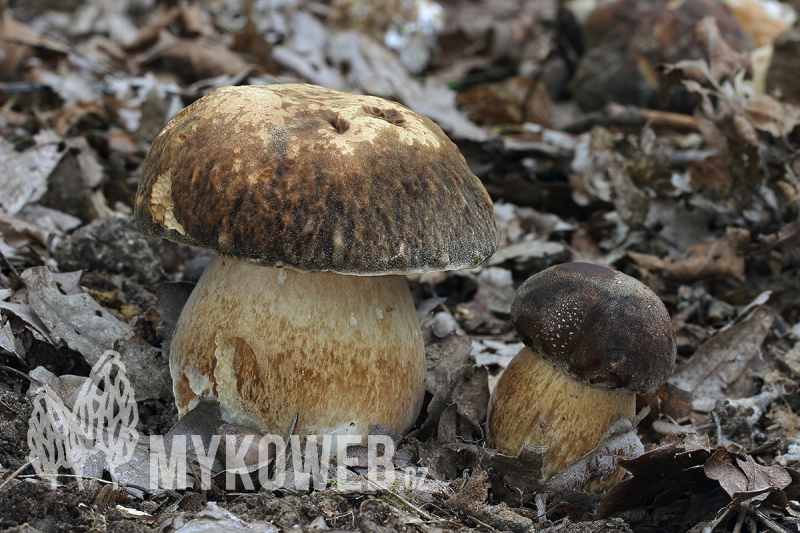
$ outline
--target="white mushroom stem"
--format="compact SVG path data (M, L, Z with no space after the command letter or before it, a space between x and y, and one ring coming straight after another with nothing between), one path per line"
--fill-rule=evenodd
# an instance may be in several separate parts
M201 395L218 396L223 419L269 433L284 435L297 413L296 435L344 434L368 435L370 424L379 424L397 432L407 431L418 417L424 392L424 348L413 302L404 276L349 276L326 272L305 273L294 270L270 267L214 256L183 309L171 344L170 362L176 399L181 417L187 413Z
M542 473L544 479L548 480L572 462L595 448L614 415L620 413L630 419L635 415L635 393L620 393L587 385L574 379L526 346L512 360L500 378L491 396L488 419L488 431L491 445L506 454L516 456L525 444L550 447L543 457ZM625 473L621 468L602 483L593 482L584 489L592 491L601 491L613 485Z

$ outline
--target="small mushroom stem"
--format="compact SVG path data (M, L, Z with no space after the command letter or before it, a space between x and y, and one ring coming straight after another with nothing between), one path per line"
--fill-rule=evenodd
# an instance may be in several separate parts
M282 436L298 415L295 433L302 436L332 434L369 435L369 424L379 424L397 432L407 431L417 418L422 403L425 376L424 349L413 301L404 276L349 276L326 272L305 273L214 256L183 309L171 344L170 363L179 415L184 416L203 395L218 397L224 420Z
M572 462L595 448L614 415L619 413L631 419L635 414L635 393L621 393L587 385L572 378L559 368L545 360L529 347L524 347L512 360L500 378L491 396L488 418L488 432L491 445L509 455L518 455L524 444L550 447L543 457L542 473L544 479L548 480ZM619 481L624 472L621 468L603 482L591 482L584 490L603 491Z

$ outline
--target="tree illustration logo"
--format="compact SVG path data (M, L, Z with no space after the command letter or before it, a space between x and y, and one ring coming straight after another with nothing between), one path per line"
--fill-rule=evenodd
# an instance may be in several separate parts
M140 436L135 428L138 422L138 411L133 390L125 374L125 367L118 352L107 350L94 366L89 377L80 388L71 410L49 385L42 386L36 394L27 437L32 464L39 476L50 481L54 486L60 468L71 468L82 486L84 467L89 458L96 455L104 455L105 467L116 483L116 469L131 460Z

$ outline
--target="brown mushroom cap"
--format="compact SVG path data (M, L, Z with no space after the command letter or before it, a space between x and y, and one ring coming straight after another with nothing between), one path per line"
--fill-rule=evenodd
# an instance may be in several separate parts
M676 337L670 317L664 305L654 292L634 278L607 268L586 263L566 263L549 268L527 279L519 289L512 304L511 315L512 323L523 342L547 360L574 378L587 384L625 392L652 392L667 380L672 371L676 356Z
M300 271L325 271L361 275L399 274L475 267L494 252L499 242L499 229L493 217L491 200L477 177L473 176L457 148L434 122L398 104L372 96L354 95L305 84L220 87L180 112L153 142L143 165L135 209L137 225L142 233L208 249L217 254L275 266L289 266Z

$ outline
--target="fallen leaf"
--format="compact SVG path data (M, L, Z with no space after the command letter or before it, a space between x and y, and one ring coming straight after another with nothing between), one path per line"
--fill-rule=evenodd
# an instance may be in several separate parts
M459 93L456 97L456 102L467 111L469 118L477 124L520 124L528 122L549 126L549 114L552 103L544 85L531 77L523 76L514 76L500 82L480 84L466 91Z
M42 35L31 27L16 20L11 15L7 10L2 16L2 24L0 27L0 34L3 40L44 49L66 55L71 52L71 48L65 44L48 37Z
M674 420L680 420L690 415L692 400L692 393L678 387L668 382L663 385L653 394L658 400L659 411Z
M159 42L140 57L138 63L143 66L150 65L156 62L160 62L166 66L192 79L198 79L211 78L225 74L234 76L252 67L245 60L225 46L208 41L180 39L173 36L164 30L159 34Z
M565 469L551 478L548 483L548 489L555 492L578 491L590 486L590 482L597 480L601 481L606 479L617 471L619 462L624 459L633 459L644 453L644 448L636 433L636 428L631 421L619 414L614 417L595 448L587 454L570 463Z
M747 101L744 111L745 115L752 121L755 128L759 130L768 132L776 138L787 136L800 124L800 108L794 105L782 103L768 95L760 94L753 94Z
M63 341L72 349L81 353L91 365L95 364L106 350L114 349L118 342L129 338L134 334L129 328L118 320L108 311L104 309L89 295L85 293L70 295L65 295L60 292L51 272L45 267L33 267L25 270L21 276L29 292L28 298L31 307L46 326L51 338L57 343Z
M482 270L477 276L478 290L476 298L481 297L490 311L496 313L510 315L511 306L515 293L514 282L512 278L512 274L510 270L497 267L490 267Z
M68 232L82 225L82 221L78 218L58 210L43 206L36 203L28 204L16 215L52 233L56 233Z
M34 202L40 199L46 191L48 178L65 153L59 145L61 139L51 131L43 130L34 136L35 144L31 147L21 152L16 151L14 146L0 137L0 206L8 214L15 215L28 203Z
M31 305L4 301L0 300L0 310L6 311L18 317L23 321L36 339L41 341L45 341L51 344L54 342L51 339L47 328L31 307Z
M99 395L100 393L88 377L67 374L62 376L57 376L43 367L37 367L30 371L29 376L35 381L34 391L29 392L29 395L35 395L35 390L41 386L47 386L58 399L69 409L73 409L75 403L85 384L91 387L92 393Z
M473 373L457 384L452 394L452 400L457 407L458 414L462 416L472 424L477 431L478 437L482 436L481 425L485 422L488 408L490 392L488 386L488 370L482 366L476 366Z
M137 401L148 399L165 399L172 398L172 381L170 374L168 360L160 351L149 344L139 335L134 335L129 338L122 340L117 344L121 360L125 363L135 395Z
M638 266L645 269L663 271L665 277L686 283L690 283L708 277L729 277L745 282L745 261L730 238L709 243L696 244L689 247L682 258L677 260L670 258L665 260L653 255L634 252L627 252L628 256L635 261Z
M7 318L4 316L0 315L0 348L16 356L18 360L24 364L25 349L21 340L16 337Z
M772 312L768 308L760 307L749 318L718 333L702 345L688 362L670 376L669 382L680 388L692 392L694 399L692 405L695 410L708 411L713 409L716 401L721 401L731 396L731 390L744 375L748 364L756 356L774 320Z
M430 435L434 428L438 428L440 419L449 407L451 409L450 416L454 416L457 412L457 408L454 404L453 399L454 392L463 381L472 379L475 373L475 367L470 364L463 364L454 370L450 376L447 386L437 390L430 402L427 409L428 417L421 427L411 432L409 435L415 438L424 438ZM455 418L450 420L455 422Z
M748 54L735 51L723 38L717 25L717 21L714 17L706 16L695 25L694 32L700 45L708 51L709 64L713 65L713 80L719 82L732 79L738 71L747 70L751 68Z
M525 347L524 343L518 342L508 343L486 338L488 339L473 340L471 354L475 359L476 364L488 366L496 364L503 368L507 367L509 363L517 353Z
M499 265L509 260L526 260L534 258L554 257L558 257L566 253L566 249L563 244L543 239L530 239L511 244L501 248L483 264L486 266L492 266Z
M620 465L631 473L633 477L624 481L608 490L600 501L594 518L607 518L615 512L630 509L635 509L648 504L660 495L682 490L691 485L699 492L703 491L703 482L711 488L711 484L700 468L711 455L712 451L709 447L690 444L685 441L681 443L670 443L646 452L634 459L620 461Z
M546 486L540 482L543 456L548 447L525 444L517 457L512 457L499 453L495 453L481 459L481 465L489 475L494 500L504 502L512 506L520 506L530 501L536 494L545 490Z
M784 489L792 482L792 478L786 470L780 466L765 466L756 464L751 456L733 453L721 448L717 448L712 456L705 462L704 469L706 476L719 482L721 487L733 498L738 494L758 492L750 500L763 501L771 491Z
M468 337L453 332L442 338L434 337L425 345L426 357L426 390L433 395L440 389L446 387L453 372L459 367L467 363L472 349L472 345Z

